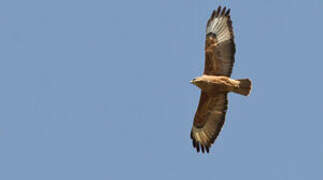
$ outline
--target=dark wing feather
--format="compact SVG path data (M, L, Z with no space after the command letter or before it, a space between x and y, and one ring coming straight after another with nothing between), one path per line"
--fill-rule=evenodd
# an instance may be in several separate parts
M216 96L208 96L206 93L202 92L196 114L195 113L194 121L191 133L191 137L193 141L193 147L197 149L197 153L201 149L204 154L204 150L209 153L209 148L214 142L220 132L225 120L225 116L227 108L228 101L227 100L227 93L220 93Z
M231 18L230 17L230 9L226 10L226 7L222 8L220 7L213 12L207 24L206 34L205 51L205 65L204 74L211 75L227 76L230 77L234 61L235 50L234 37Z

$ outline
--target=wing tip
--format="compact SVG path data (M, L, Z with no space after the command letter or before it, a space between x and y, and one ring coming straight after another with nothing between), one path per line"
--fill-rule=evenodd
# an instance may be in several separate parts
M204 153L208 153L210 152L210 148L211 146L214 142L216 138L212 138L210 142L206 145L203 145L197 141L196 140L193 136L193 134L191 131L191 136L193 148L195 148L197 152L197 153L202 152L204 155Z
M223 16L230 16L231 8L227 8L225 5L222 9L222 6L220 6L215 10L214 9L211 16L211 20L212 19L216 17Z
M231 9L229 7L225 14L225 16L229 16L231 11Z
M222 6L220 6L215 10L213 10L211 15L207 22L207 27L209 27L209 26L214 19L221 17L228 17L228 21L232 21L230 19L230 15L231 9L226 7L225 5L222 9Z
M197 153L202 152L204 154L205 153L209 153L210 151L210 146L212 145L203 145L197 142L197 144L194 148L196 149Z

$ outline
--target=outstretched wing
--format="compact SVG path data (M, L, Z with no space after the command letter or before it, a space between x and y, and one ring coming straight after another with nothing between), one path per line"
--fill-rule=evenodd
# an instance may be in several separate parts
M213 12L207 23L205 53L205 65L204 74L211 75L226 76L230 77L234 61L235 48L233 31L232 28L232 23L230 17L230 9L226 11L226 7L222 8L220 7ZM193 145L199 153L200 150L208 152L210 147L214 142L220 132L225 120L225 116L227 108L227 93L220 93L215 96L209 96L204 92L202 91L197 111L194 118L194 121L191 133L191 137L193 141Z
M227 108L228 101L227 100L227 93L220 93L215 96L209 96L204 92L202 92L196 114L195 114L193 126L191 132L191 137L193 141L193 147L197 149L197 153L201 149L204 154L204 151L209 152L209 149L214 142L220 132L225 120L225 116Z
M226 10L225 6L222 10L221 6L216 10L214 10L207 24L206 34L205 51L205 65L204 74L211 75L227 76L230 77L234 61L235 50L234 37L231 19L230 16L230 9Z

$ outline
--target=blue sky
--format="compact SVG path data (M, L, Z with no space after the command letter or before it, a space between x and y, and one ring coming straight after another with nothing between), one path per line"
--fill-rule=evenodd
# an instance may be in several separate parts
M322 114L323 107L322 62L323 0L302 1L298 0L217 1L213 0L197 1L190 0L82 1L71 0L43 1L30 1L13 0L0 2L0 145L0 180L69 180L170 179L208 179L319 180L323 179L323 130ZM232 78L250 77L253 81L253 90L250 97L229 94L229 107L225 124L209 155L197 154L192 147L189 135L200 92L188 81L202 74L204 62L204 48L205 24L212 11L220 5L226 5L232 9L231 13L236 39L237 53Z

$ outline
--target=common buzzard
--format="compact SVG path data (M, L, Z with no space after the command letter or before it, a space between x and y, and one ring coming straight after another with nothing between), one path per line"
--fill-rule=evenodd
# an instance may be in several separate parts
M228 104L227 95L229 92L233 92L247 96L251 90L251 81L248 79L241 79L235 80L230 78L234 62L235 48L234 37L230 15L230 9L222 8L220 6L216 11L215 9L207 23L205 49L205 66L203 75L192 80L191 83L195 85L201 89L201 94L199 103L191 132L191 140L192 138L194 148L200 153L200 149L204 153L205 151L209 153L209 149L217 137L224 123Z

